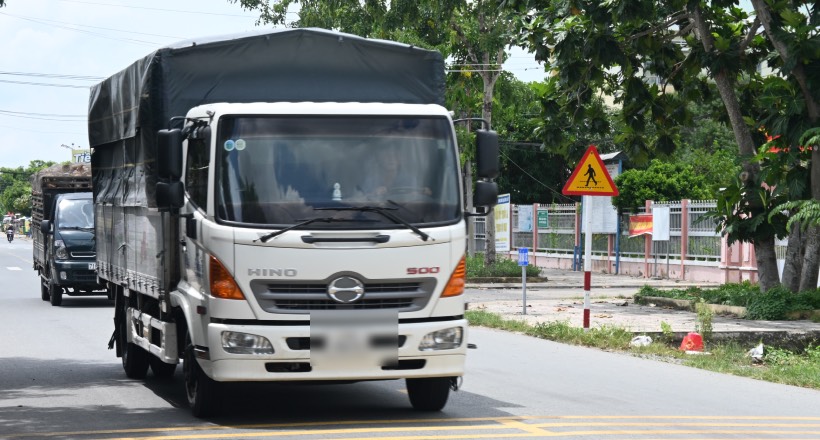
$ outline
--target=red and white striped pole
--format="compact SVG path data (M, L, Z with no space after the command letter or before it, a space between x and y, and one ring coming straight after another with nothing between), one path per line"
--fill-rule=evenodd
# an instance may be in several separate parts
M591 200L591 196L585 195L583 198L582 214L584 218L584 245L585 249L584 258L584 297L583 328L588 331L590 327L590 301L591 279L591 264L592 233L591 229L592 225Z

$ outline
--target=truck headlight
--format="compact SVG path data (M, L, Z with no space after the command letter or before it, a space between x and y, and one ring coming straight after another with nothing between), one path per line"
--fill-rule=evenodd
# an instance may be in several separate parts
M63 240L54 240L55 254L55 258L60 260L64 260L69 258L69 256Z
M463 336L463 327L454 327L429 333L423 338L419 346L419 351L428 351L452 349L460 347Z
M273 354L274 350L270 341L266 338L261 336L239 332L225 331L221 333L222 339L222 347L226 352L234 354L241 354L260 355Z

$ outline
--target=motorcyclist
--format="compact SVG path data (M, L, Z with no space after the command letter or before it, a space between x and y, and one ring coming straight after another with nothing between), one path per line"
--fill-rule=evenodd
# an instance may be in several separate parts
M9 224L7 227L6 232L8 241L10 242L13 240L14 236L15 230L13 225Z

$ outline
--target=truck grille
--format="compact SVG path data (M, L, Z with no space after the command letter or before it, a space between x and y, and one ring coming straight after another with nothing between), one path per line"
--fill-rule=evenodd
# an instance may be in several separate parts
M341 304L328 297L327 288L332 278L327 281L298 283L291 282L279 283L268 280L256 280L251 283L252 290L261 307L267 312L276 313L307 313L317 310L368 310L379 309L403 312L420 310L426 306L435 288L436 280L432 278L426 279L387 281L371 281L363 280L365 291L362 299L351 304Z
M95 271L79 270L73 272L74 281L78 282L87 283L97 283L97 274Z
M70 253L71 257L76 258L95 258L96 256L96 252L92 251L74 251Z

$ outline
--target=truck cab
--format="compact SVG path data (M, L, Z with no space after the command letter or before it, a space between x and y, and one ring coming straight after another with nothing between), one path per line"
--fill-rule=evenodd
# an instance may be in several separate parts
M96 269L96 245L94 229L93 193L87 192L58 194L54 199L50 209L53 214L50 220L43 220L39 226L45 239L45 259L48 263L45 269L41 271L42 299L47 300L54 306L62 305L62 295L108 295L103 286L98 283Z

